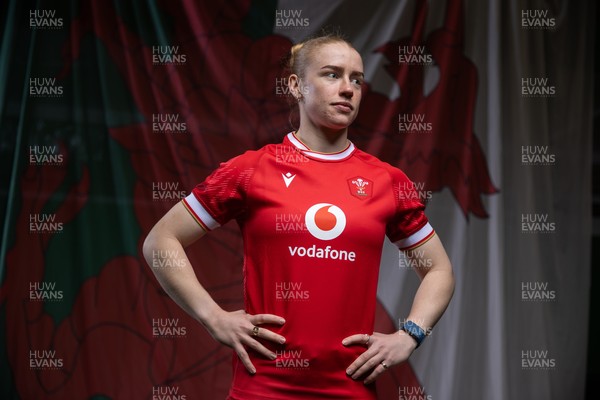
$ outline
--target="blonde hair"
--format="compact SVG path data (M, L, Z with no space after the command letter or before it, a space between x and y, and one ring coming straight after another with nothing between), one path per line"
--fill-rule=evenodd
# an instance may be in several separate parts
M307 65L313 52L321 46L332 43L346 43L349 47L354 48L340 33L334 32L336 33L323 33L318 36L312 37L292 46L288 55L286 66L287 71L287 75L294 74L302 78Z

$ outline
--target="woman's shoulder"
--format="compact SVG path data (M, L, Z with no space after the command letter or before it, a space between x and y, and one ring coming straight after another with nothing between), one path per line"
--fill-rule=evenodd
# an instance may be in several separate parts
M394 180L402 179L406 179L406 175L400 168L393 165L387 162L382 160L375 156L357 148L355 155L356 157L373 168L378 168L384 171L390 175Z

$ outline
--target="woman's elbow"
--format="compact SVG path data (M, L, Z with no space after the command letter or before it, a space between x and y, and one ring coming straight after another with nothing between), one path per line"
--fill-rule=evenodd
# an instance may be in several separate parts
M151 266L152 262L153 255L157 247L158 235L155 229L152 229L148 234L144 240L142 248L142 252L145 259L147 263Z

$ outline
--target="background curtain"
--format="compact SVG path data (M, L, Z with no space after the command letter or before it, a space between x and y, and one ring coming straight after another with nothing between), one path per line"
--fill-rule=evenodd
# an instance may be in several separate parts
M594 2L493 0L275 1L6 1L1 6L0 89L0 162L2 222L0 312L0 397L7 399L146 399L169 395L181 399L224 399L229 386L231 351L219 345L163 293L143 259L140 245L154 223L222 161L280 139L293 128L280 63L291 44L328 26L339 26L363 56L367 84L351 137L358 147L404 170L427 202L427 213L451 257L458 282L453 302L432 334L407 363L392 369L377 382L380 399L580 399L584 397L590 275L591 197L591 157ZM223 308L242 309L241 239L237 226L231 222L193 245L188 252L200 280ZM392 332L407 315L418 281L406 260L387 242L382 260L376 330Z

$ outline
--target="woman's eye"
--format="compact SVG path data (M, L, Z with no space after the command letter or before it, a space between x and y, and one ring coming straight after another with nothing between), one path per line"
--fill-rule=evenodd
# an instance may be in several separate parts
M336 78L338 77L337 73L333 72L331 72L326 75L331 78Z
M355 84L360 86L361 84L362 86L363 81L360 79L354 79L351 81Z

